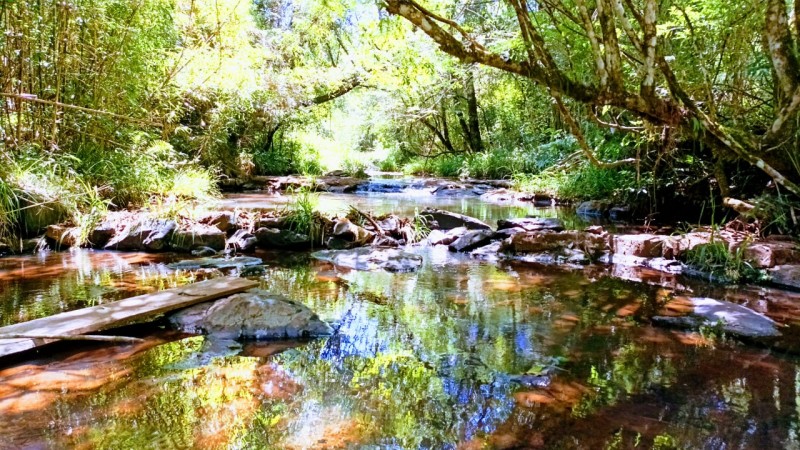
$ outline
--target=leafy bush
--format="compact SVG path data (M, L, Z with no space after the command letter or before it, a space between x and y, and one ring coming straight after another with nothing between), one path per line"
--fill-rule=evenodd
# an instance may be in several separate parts
M353 158L346 158L343 162L343 169L349 176L359 178L368 178L367 169L367 163L363 161Z
M286 175L291 174L318 175L322 173L323 169L319 161L319 155L315 149L306 147L295 141L289 140L276 147L268 151L257 151L253 154L252 161L254 165L256 174L263 175Z

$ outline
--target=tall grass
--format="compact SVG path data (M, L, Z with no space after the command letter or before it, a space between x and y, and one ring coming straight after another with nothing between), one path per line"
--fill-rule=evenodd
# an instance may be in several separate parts
M109 208L131 207L135 208L168 202L174 204L189 200L207 201L218 195L215 175L174 150L170 145L159 141L137 145L124 150L120 148L103 149L93 145L80 146L70 153L54 154L31 147L9 159L0 172L0 238L8 238L12 235L36 235L48 225L61 222L68 222L79 228L80 239L84 241L93 227L105 216Z
M293 200L287 207L285 212L288 225L290 229L298 233L305 234L314 242L322 239L322 227L318 220L319 216L316 210L319 202L319 194L315 193L308 187L301 187L288 192L293 196Z

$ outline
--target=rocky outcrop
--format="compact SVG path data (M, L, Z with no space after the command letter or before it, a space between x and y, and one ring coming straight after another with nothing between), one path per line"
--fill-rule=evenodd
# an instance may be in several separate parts
M226 245L234 251L248 252L255 248L257 241L256 236L243 229L238 229L231 237L226 240Z
M332 329L306 306L282 296L258 289L254 289L218 301L200 304L180 311L170 316L170 322L178 329L186 332L208 334L221 339L281 339L332 335Z
M540 232L529 232L516 234L506 241L502 247L503 251L515 254L534 253L564 256L568 258L576 258L575 250L579 251L586 255L588 260L595 260L608 250L608 241L606 237L586 232L576 231L553 232L547 231Z
M775 284L783 287L800 290L800 264L788 264L774 267L769 270L770 280Z
M362 247L348 250L329 250L319 251L312 254L314 258L332 263L337 266L359 270L384 270L390 272L414 272L422 265L422 256L393 248Z
M238 217L233 211L217 211L209 213L198 220L198 223L215 227L220 231L227 233L238 229Z
M526 218L521 218L502 220L498 220L497 230L516 228L520 228L526 231L539 231L543 230L562 231L564 230L564 224L559 218L548 218L528 217Z
M430 245L450 245L463 235L468 231L465 227L459 227L444 231L436 229L431 231L426 239Z
M670 237L650 234L637 234L635 235L614 235L611 242L611 249L615 255L651 258L660 257L664 254L665 243Z
M781 241L765 240L747 245L744 250L744 258L752 264L756 268L767 268L800 262L800 250L794 241Z
M462 227L472 230L488 230L492 229L489 225L477 219L464 215L436 209L427 209L420 213L420 214L428 223L431 228L446 230ZM437 225L434 227L433 222Z
M262 248L271 249L288 249L301 250L310 248L311 244L310 238L304 234L295 232L287 229L265 228L260 228L254 233L257 240L257 245Z
M45 236L49 243L56 249L73 247L78 239L78 229L73 227L68 227L60 225L49 225L46 229Z
M214 226L198 224L194 224L188 229L179 229L173 232L170 244L173 249L184 252L193 250L198 248L205 247L218 251L223 250L226 244L226 233Z
M369 231L359 226L354 224L347 218L338 219L335 223L334 222L332 233L334 237L342 240L348 243L350 247L361 246L371 242L375 237L375 233Z
M586 201L581 203L576 210L576 213L579 215L593 217L602 217L607 215L612 205L609 202L596 200L592 200L590 201Z
M494 234L495 234L493 230L489 229L487 230L476 230L468 231L453 242L448 247L451 252L468 252L488 244L492 241Z
M513 203L523 203L532 202L535 206L544 207L554 206L559 202L551 196L534 193L521 192L505 188L489 190L481 195L481 200L488 203L504 204Z
M107 249L131 251L163 251L168 249L171 236L177 227L176 222L171 220L143 218L117 232L115 236L103 247Z

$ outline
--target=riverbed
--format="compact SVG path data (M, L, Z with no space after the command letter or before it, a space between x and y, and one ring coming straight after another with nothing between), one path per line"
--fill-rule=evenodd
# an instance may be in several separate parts
M243 449L328 448L453 449L506 448L753 448L800 448L800 359L796 356L723 338L712 329L699 333L656 328L636 318L677 293L722 298L751 307L784 324L800 324L800 294L765 287L723 288L652 271L593 266L578 269L473 260L439 246L414 248L425 260L419 272L400 274L348 271L310 258L306 253L261 252L267 272L257 277L262 287L305 303L334 325L335 335L317 340L236 344L172 332L163 322L127 328L124 333L146 339L143 343L122 345L56 345L40 356L32 355L0 365L0 448L81 448L104 449L222 448ZM127 253L79 250L0 259L0 322L4 325L222 275L219 271L175 272L166 266L186 255ZM581 220L565 209L483 204L477 197L441 198L401 193L320 194L321 208L345 208L351 203L366 211L407 213L430 205L488 220L535 215ZM286 199L258 193L226 198L228 207L280 208Z

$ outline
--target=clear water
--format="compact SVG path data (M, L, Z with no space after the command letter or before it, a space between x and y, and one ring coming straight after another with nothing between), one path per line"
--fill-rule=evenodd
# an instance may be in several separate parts
M232 449L337 448L393 449L566 448L800 448L800 361L796 357L703 334L655 328L637 319L671 295L660 283L749 305L785 324L798 325L800 294L764 288L723 289L685 280L666 279L655 273L622 271L612 267L592 267L575 271L513 263L493 264L450 255L444 248L418 249L426 259L422 270L409 274L349 271L311 260L306 254L261 253L268 270L259 279L263 287L302 301L336 326L335 336L310 341L251 343L239 346L174 332L159 323L126 329L123 334L145 337L144 343L123 345L62 344L22 359L0 361L0 448L163 449L167 448ZM218 273L174 273L164 265L178 256L85 251L0 259L0 321L5 324L173 286Z

